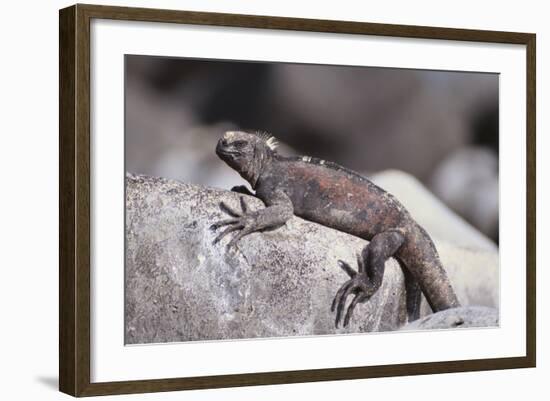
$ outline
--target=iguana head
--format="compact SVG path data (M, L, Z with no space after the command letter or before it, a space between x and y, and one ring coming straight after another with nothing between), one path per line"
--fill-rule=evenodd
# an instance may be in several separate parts
M227 131L218 142L216 148L217 155L232 168L235 170L254 187L260 175L262 169L275 153L275 149L277 145L275 138L265 133L256 132L252 133L243 131Z

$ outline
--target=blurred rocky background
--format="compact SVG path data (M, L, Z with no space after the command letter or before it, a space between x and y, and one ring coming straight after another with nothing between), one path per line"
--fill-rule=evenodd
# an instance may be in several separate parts
M214 153L215 143L224 130L237 128L263 130L274 134L283 145L280 153L311 155L331 160L368 175L385 169L398 169L415 176L448 206L489 237L498 243L498 74L336 66L196 60L143 56L126 56L126 168L128 172L175 179L190 183L226 188L243 183L241 178L218 159Z

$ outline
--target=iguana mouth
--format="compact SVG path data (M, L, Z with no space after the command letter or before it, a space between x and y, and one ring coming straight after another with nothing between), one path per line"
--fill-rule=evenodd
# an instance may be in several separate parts
M216 149L216 153L219 155L223 155L234 156L239 154L240 153L236 151L232 151L224 148L219 145L218 145Z

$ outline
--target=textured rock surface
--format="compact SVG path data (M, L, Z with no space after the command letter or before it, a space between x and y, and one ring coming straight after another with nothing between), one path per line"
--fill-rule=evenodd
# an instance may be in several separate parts
M455 328L490 327L499 325L499 315L497 309L485 307L474 306L472 307L463 307L442 311L422 318L404 326L401 330L445 329Z
M226 252L226 238L218 245L212 245L215 234L207 228L214 222L226 217L217 206L222 200L237 208L239 195L228 191L203 187L157 178L127 175L126 319L125 343L140 343L323 334L394 330L406 323L402 273L395 260L388 261L382 287L369 302L358 306L350 326L345 329L334 329L334 314L329 310L333 295L347 277L337 266L338 259L354 262L365 241L295 217L278 230L250 235L241 240L236 251ZM435 241L462 304L496 307L498 300L498 253L485 249L459 248L443 241ZM258 199L250 198L248 202L252 209L264 207Z

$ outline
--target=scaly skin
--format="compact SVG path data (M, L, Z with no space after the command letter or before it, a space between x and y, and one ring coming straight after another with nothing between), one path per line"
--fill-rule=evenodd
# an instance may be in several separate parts
M305 156L291 158L280 156L274 149L274 139L265 135L238 131L227 131L219 141L216 150L218 156L250 183L257 197L263 201L267 208L251 213L241 197L241 211L235 211L224 204L220 205L232 218L213 224L212 229L227 226L214 241L216 243L231 232L238 231L228 244L231 248L243 237L251 233L279 227L294 215L305 219L370 241L359 256L357 272L345 261L338 261L339 266L351 277L337 291L331 309L336 312L336 328L342 318L348 296L355 295L345 313L344 326L348 325L357 304L367 301L380 287L383 279L385 261L392 256L399 262L405 274L407 297L407 309L410 322L419 317L420 296L422 291L434 312L460 306L434 245L426 231L414 221L406 209L396 198L357 173L330 162ZM246 187L236 187L236 191L247 192Z

